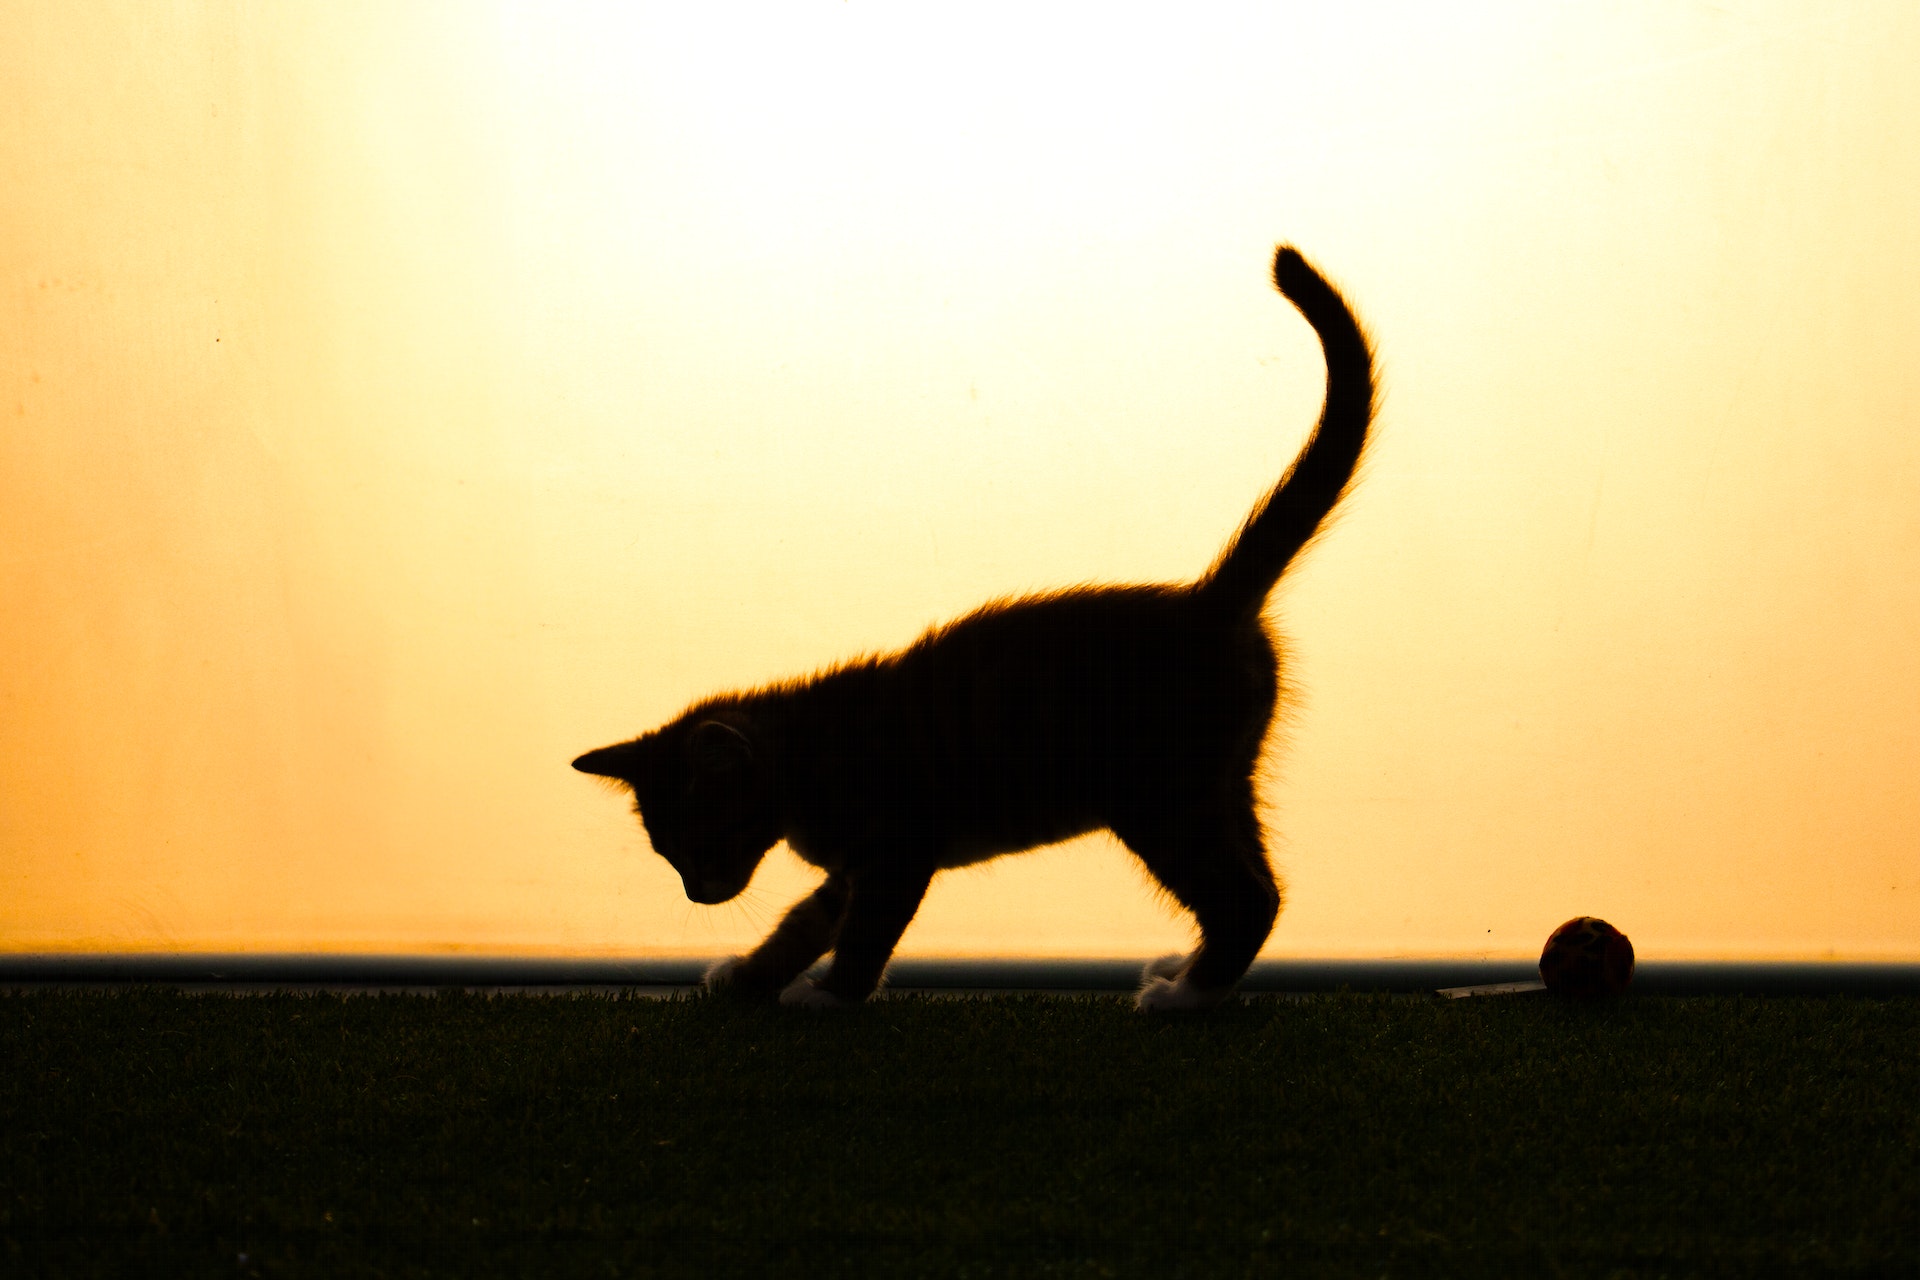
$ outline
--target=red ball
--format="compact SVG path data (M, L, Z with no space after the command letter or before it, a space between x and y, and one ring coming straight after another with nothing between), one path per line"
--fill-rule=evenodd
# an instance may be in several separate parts
M1569 920L1551 933L1539 961L1540 976L1550 993L1582 999L1623 994L1631 981L1635 965L1634 949L1628 937L1602 919L1582 916Z

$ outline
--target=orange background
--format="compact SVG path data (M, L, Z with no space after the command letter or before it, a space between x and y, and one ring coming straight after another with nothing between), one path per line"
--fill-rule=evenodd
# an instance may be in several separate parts
M1378 338L1387 388L1377 450L1337 528L1278 596L1302 692L1267 798L1290 902L1268 954L1528 954L1566 916L1607 915L1648 955L1920 957L1920 237L1920 12L1884 4L1253 6L1247 9L806 6L0 5L0 288L0 949L427 950L714 953L748 943L810 879L782 850L736 904L692 907L617 799L566 768L572 754L652 727L695 697L891 646L991 596L1088 580L1184 579L1197 573L1301 442L1322 377L1313 338L1264 280L1273 242L1294 241L1346 287ZM1145 954L1180 945L1187 931L1107 839L1093 839L942 878L904 944L919 954Z

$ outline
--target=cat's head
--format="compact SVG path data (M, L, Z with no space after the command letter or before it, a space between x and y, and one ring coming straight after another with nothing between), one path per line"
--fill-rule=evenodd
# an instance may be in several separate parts
M571 762L575 770L619 781L632 789L636 810L655 850L679 872L688 899L699 904L725 903L745 889L764 854L782 837L771 764L748 719L737 713L698 709L636 740L588 752Z

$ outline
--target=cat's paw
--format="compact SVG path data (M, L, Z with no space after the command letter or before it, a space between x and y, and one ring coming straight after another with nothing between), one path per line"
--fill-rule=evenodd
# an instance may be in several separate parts
M705 971L700 984L703 990L709 993L717 993L734 987L734 975L745 958L741 956L731 956L716 962Z
M1190 955L1182 953L1174 953L1159 957L1148 962L1144 968L1141 977L1144 984L1156 979L1175 980L1184 972L1190 961Z
M744 1003L771 1003L779 994L778 988L770 985L756 974L751 963L751 957L735 956L719 961L706 970L698 989L699 993L706 997Z
M788 1006L827 1009L850 1008L856 1007L862 1002L843 997L827 991L809 979L802 978L786 988L779 996L779 1003Z
M1195 987L1184 974L1178 978L1154 977L1143 984L1136 995L1136 1009L1143 1012L1182 1012L1207 1010L1219 1004L1232 994L1232 988L1216 989Z

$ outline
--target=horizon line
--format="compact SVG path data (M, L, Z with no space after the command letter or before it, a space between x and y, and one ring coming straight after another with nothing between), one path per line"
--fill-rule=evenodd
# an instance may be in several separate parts
M185 986L213 988L466 988L473 989L694 988L714 957L529 957L519 956L303 953L63 953L0 953L0 988L51 986ZM1637 964L1632 990L1643 994L1864 995L1920 994L1920 962L1839 960L1771 961L1648 959ZM1440 989L1522 982L1538 977L1537 963L1524 958L1260 958L1238 986L1248 993L1305 993L1341 991L1430 992ZM886 985L895 990L1120 992L1135 989L1147 958L902 958L888 967Z

